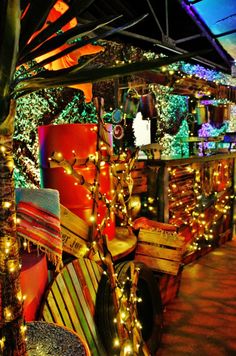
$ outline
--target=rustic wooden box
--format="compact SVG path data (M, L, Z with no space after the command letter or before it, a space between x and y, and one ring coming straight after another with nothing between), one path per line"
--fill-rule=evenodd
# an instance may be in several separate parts
M178 275L174 275L158 272L156 272L155 275L159 283L159 287L163 306L165 306L173 302L178 295L180 287L182 274L183 266L180 266L179 270L177 274Z
M135 255L135 260L145 263L148 267L155 271L156 271L173 275L177 275L182 261L182 257L184 249L184 245L185 239L176 232L171 231L159 230L147 230L141 228L139 232L138 238L138 242Z
M80 217L76 215L64 206L60 204L60 220L62 239L63 247L63 251L72 255L76 257L83 257L87 251L88 238L89 228L85 221L80 218Z

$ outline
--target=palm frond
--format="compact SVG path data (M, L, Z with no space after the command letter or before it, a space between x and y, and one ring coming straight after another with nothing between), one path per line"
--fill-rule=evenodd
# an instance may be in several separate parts
M68 9L68 10L55 21L51 23L41 31L34 38L27 46L25 50L27 54L28 53L59 31L60 31L62 27L69 23L73 18L78 16L86 10L94 1L95 0L72 0ZM20 52L22 55L22 51L20 48ZM30 0L33 1L35 0Z
M21 53L34 33L40 30L44 24L47 18L50 11L53 7L55 4L57 0L35 0L29 2L27 10L24 12L21 21L21 33L19 45L20 49Z
M23 55L19 59L18 63L19 65L26 62L38 57L46 54L60 47L70 41L73 41L76 37L80 37L91 32L99 28L103 27L119 18L121 16L115 17L111 17L107 17L109 18L94 21L88 24L80 25L75 26L71 29L57 35L49 39L43 43L34 50L27 54L27 47Z
M139 22L147 16L147 14L145 14L140 17L130 22L120 26L112 29L104 33L94 37L83 40L80 41L63 50L58 53L39 62L34 66L31 69L32 71L37 69L38 68L43 67L50 63L86 45L92 43L96 42L98 40L103 39L114 34L115 33L133 26ZM34 59L35 57L31 55L27 56L28 60Z

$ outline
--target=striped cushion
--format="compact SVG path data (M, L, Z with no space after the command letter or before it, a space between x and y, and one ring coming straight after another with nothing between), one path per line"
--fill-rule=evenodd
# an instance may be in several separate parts
M47 254L48 259L54 263L58 269L62 263L62 242L60 220L60 212L59 195L58 191L51 189L36 189L18 188L16 191L16 209L18 222L17 225L17 235L29 244L37 245L39 249Z

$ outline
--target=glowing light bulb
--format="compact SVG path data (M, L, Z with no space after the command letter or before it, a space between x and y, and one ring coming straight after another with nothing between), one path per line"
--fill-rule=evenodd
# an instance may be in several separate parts
M90 216L89 220L91 221L89 222L95 222L96 218L95 220L95 216L91 215L93 216Z
M120 345L119 339L117 338L115 339L114 340L114 347L119 347Z
M11 318L12 314L9 308L7 306L4 311L5 317L5 318L9 320Z
M124 350L124 355L127 355L132 354L132 347L129 343L128 345L125 345Z
M20 328L21 333L25 333L27 329L27 326L26 325L22 325Z
M6 341L5 337L2 337L0 340L0 347L2 351L4 349L5 339Z
M12 204L10 204L12 203L8 201L4 201L3 203L2 201L2 205L4 209L6 209L10 208Z

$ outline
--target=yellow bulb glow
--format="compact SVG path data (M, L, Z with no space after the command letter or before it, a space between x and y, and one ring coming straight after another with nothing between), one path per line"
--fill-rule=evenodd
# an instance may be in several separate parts
M26 325L22 325L20 328L21 333L25 333L27 329L27 326Z
M6 307L4 311L5 317L5 318L9 320L11 318L12 314L8 307L7 308Z
M124 355L127 355L132 354L132 346L130 345L125 345L124 350Z
M3 350L5 342L6 338L5 340L5 337L2 337L0 340L0 349Z
M115 339L114 340L114 347L119 347L120 345L119 339L117 338Z
M6 209L10 208L12 204L10 204L12 203L8 201L4 201L3 203L2 201L2 205L4 209Z
M124 312L121 313L121 318L124 319L125 319L126 315L126 313Z

